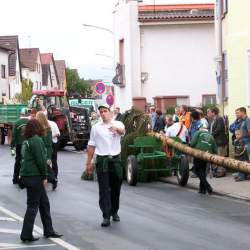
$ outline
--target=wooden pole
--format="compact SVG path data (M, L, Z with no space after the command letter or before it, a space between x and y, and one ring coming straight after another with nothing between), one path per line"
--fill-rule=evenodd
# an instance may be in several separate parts
M167 145L174 148L183 153L187 154L205 161L210 162L223 167L242 172L249 174L250 174L250 163L236 160L228 157L224 157L206 152L196 149L190 147L184 144L177 142L174 140L170 138L160 134L156 133L149 133L150 136L154 136L162 141L163 145Z

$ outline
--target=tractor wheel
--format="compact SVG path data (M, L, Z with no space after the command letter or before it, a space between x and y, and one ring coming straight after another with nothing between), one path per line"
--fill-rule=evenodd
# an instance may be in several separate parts
M179 185L181 186L185 186L187 184L189 177L189 163L188 159L186 155L182 155L179 161L177 169L177 180Z
M79 151L84 149L84 142L80 141L75 141L73 144L76 150Z
M127 181L130 186L136 186L137 182L138 172L138 165L136 157L133 155L129 155L127 159L126 174Z

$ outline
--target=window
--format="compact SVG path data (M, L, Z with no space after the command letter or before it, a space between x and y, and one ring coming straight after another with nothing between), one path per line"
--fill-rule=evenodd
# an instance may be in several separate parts
M216 95L212 94L210 95L202 95L202 105L205 106L212 105L216 105Z
M1 65L1 78L5 79L6 77L6 65Z

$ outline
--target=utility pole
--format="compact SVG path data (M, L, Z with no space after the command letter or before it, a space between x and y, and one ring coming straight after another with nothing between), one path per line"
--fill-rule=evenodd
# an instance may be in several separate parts
M222 1L220 0L216 0L216 9L215 18L216 32L216 36L217 42L216 40L217 46L216 65L216 74L218 90L219 104L222 105L223 109L223 115L224 113L224 106L223 83L222 78L223 80L223 57L222 38L222 16L221 18L222 10Z

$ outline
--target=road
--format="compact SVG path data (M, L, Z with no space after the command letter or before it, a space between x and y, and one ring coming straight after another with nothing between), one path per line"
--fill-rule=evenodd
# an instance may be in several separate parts
M19 235L22 225L21 221L26 209L26 195L25 190L21 190L11 183L14 159L10 157L9 147L0 145L0 249L50 249L113 250L190 250L209 250L213 249L220 250L241 250L250 249L250 239L249 235L250 221L250 204L221 197L213 196L203 196L194 191L168 184L157 182L140 184L136 187L131 187L124 184L122 188L120 213L121 223L112 223L110 228L100 228L101 216L98 206L98 188L96 182L79 180L83 169L86 154L82 152L75 152L70 147L59 153L60 180L57 191L52 191L49 185L48 192L51 205L51 211L55 229L64 235L62 240L53 240L41 238L37 243L24 245L20 242ZM36 231L37 235L42 235L42 227L39 215L36 220Z

